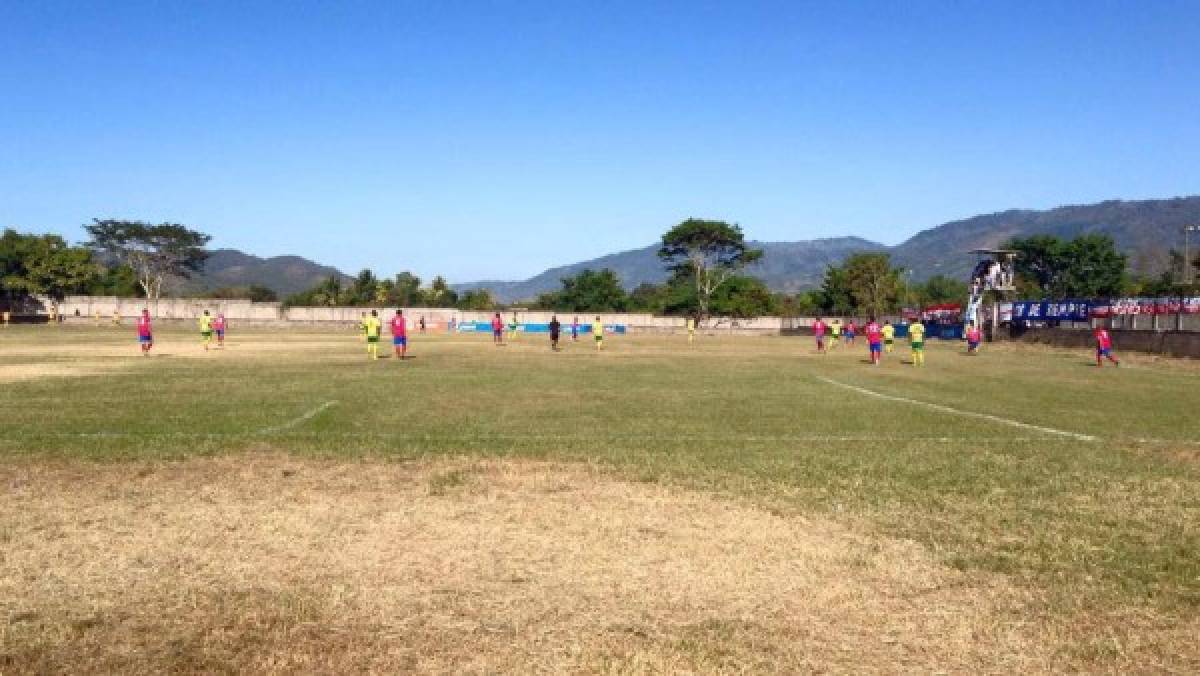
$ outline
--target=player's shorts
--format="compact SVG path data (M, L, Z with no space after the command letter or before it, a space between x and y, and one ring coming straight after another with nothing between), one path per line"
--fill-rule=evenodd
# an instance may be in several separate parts
M911 343L911 349L914 351L918 351L923 350L924 345L924 341L915 341Z
M885 339L884 343L889 346L893 345L894 343L894 339Z
M393 346L407 346L407 341L406 336L393 336Z
M824 346L825 342L825 340L824 336L816 336L815 338L817 346L820 347Z
M847 339L853 340L855 338L856 334L853 332L847 332L845 335Z
M970 350L974 350L978 348L980 344L978 341L968 341L968 347Z
M597 342L599 342L603 340L603 334L601 333L602 334L598 334L594 337Z
M212 331L201 331L201 335L202 337L207 339L212 337L213 333Z
M1111 356L1111 348L1097 348L1096 352L1098 357L1106 357Z
M216 334L219 339L223 339L225 334L225 330L218 330L217 329Z
M493 329L493 336L498 338L503 336L503 330L499 329Z
M140 344L151 344L153 341L152 335L139 335L138 339Z
M882 344L878 342L870 342L869 347L871 352L882 352Z
M368 343L378 343L379 341L379 336L375 335L376 336L368 335L367 334L366 339Z

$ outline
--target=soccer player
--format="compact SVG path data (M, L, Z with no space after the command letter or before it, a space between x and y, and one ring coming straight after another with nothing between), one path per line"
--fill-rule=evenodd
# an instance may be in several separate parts
M515 311L508 326L510 336L510 340L517 341L519 325L517 313Z
M556 315L553 315L549 324L551 347L553 351L558 351L561 327Z
M600 316L597 316L592 324L592 331L597 351L599 352L603 349L604 329Z
M421 315L419 322L419 330L423 335L426 331L426 321L424 315Z
M402 360L406 357L407 341L407 331L406 320L401 309L397 309L390 323L391 332L393 337L393 343L395 355L398 359Z
M1097 327L1094 332L1097 346L1096 351L1096 357L1097 367L1103 367L1103 360L1106 358L1119 368L1120 361L1112 355L1112 341L1110 333L1105 329L1101 327Z
M882 328L872 316L865 327L864 332L867 338L869 346L870 356L872 364L877 366L881 363L883 344L882 346L883 337Z
M218 313L214 322L213 323L213 328L215 332L217 340L217 347L223 349L226 329L226 320L223 313Z
M815 319L813 326L813 331L816 342L818 352L822 354L827 354L827 351L825 343L825 338L828 327L827 326L820 316Z
M11 319L11 311L5 310L2 317L3 319L3 323L5 327L9 326Z
M884 349L885 353L892 354L894 346L895 328L889 321L886 320L881 330L884 342Z
M208 352L213 336L213 319L208 310L204 310L199 320L199 327L204 350Z
M688 334L688 343L691 344L694 342L696 327L696 323L695 318L689 316L686 321L686 326Z
M378 360L378 346L381 330L381 323L376 310L372 310L369 315L364 318L364 334L367 345L367 351L369 359Z
M925 327L919 320L911 323L908 330L913 364L916 366L923 366L925 362L924 355L924 347Z
M144 309L137 321L137 333L142 355L147 357L153 345L152 330L151 320L148 309Z
M842 323L840 318L836 318L831 321L829 326L830 344L830 348L837 347L840 343L842 328Z
M853 319L850 319L845 328L845 336L847 345L851 346L855 345L857 327Z
M579 326L580 324L578 316L575 316L573 320L571 329L572 331L572 339L574 343L578 341Z
M966 335L968 350L968 354L974 355L978 354L979 347L981 342L982 334L980 330L976 325L974 321L969 321Z
M112 324L115 326L119 326L121 323L121 315L119 309L114 309L112 317Z
M491 323L494 345L503 345L504 324L499 312L496 312Z

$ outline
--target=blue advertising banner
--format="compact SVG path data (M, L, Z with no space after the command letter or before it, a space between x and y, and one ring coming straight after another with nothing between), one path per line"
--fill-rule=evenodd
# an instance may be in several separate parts
M1062 301L1017 301L1013 303L1012 316L1012 321L1079 321L1084 322L1089 320L1093 301L1085 300L1066 300Z
M457 332L470 333L474 332L491 333L491 326L489 322L461 322L456 325ZM519 323L519 332L526 333L549 333L549 323ZM622 324L604 324L605 333L622 335L627 333L627 326ZM579 325L579 334L591 334L591 323ZM565 335L571 334L571 325L563 324L560 331ZM505 332L509 331L509 324L505 323Z

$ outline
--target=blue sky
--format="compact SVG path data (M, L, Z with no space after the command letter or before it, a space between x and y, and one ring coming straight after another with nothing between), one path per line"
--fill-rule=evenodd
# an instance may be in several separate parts
M183 222L214 235L214 243L262 255L296 253L354 271L368 266L385 275L404 269L452 279L521 278L553 265L653 243L670 225L692 215L736 221L755 239L788 240L852 234L891 243L944 221L1002 209L1200 193L1200 2L649 2L56 3L0 1L0 226L83 237L79 226L99 216Z

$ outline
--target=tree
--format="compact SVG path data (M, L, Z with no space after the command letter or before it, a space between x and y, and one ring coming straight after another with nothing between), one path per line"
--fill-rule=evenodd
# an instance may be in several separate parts
M22 234L7 228L0 238L0 283L12 296L45 295L58 299L67 294L83 291L100 276L101 268L94 260L91 251L85 248L69 246L62 237L55 235L42 235Z
M741 318L761 317L775 314L777 309L772 294L762 281L753 277L742 275L733 275L712 295L711 308L714 315Z
M204 248L212 237L179 224L167 223L156 225L138 221L108 220L93 219L93 224L84 226L92 238L87 245L107 260L131 266L148 299L160 298L163 281L169 277L189 278L191 273L200 271L209 254Z
M454 307L457 301L457 295L450 287L444 277L438 275L431 281L430 286L426 294L426 302L429 307Z
M136 274L128 265L117 265L109 267L102 266L101 274L87 287L87 294L95 296L113 296L129 298L144 297L144 291L138 282Z
M627 303L627 296L615 272L610 269L595 271L587 268L578 274L561 279L562 290L540 295L535 304L538 308L555 309L578 312L611 312L624 310Z
M465 292L459 297L457 307L461 310L465 310L480 311L493 309L496 305L490 291L486 289L473 289Z
M232 299L249 300L255 302L273 302L279 299L274 289L261 285L253 284L246 286L233 286L214 289L204 294L205 297L215 299Z
M392 292L388 303L400 307L411 307L423 305L423 295L420 288L421 284L420 278L408 271L404 271L395 275Z
M1062 277L1062 295L1070 297L1096 298L1120 295L1126 282L1127 257L1118 251L1112 238L1106 235L1090 234L1080 236L1068 243L1064 249L1067 265Z
M665 311L665 305L669 290L666 284L657 285L650 283L642 283L628 294L626 305L627 311L660 314Z
M712 294L733 275L763 256L762 250L747 248L741 227L720 221L693 219L682 222L663 235L658 255L676 275L687 272L695 287L699 314L703 317L708 315Z
M879 317L898 308L900 270L891 267L889 254L883 253L857 253L850 256L844 264L847 285L859 311L873 317Z
M377 303L376 294L378 279L370 269L363 269L355 278L347 290L346 304L357 306Z
M826 270L820 291L821 299L820 306L825 312L837 315L845 315L853 313L855 309L855 302L849 284L845 268L840 266L828 265Z
M969 290L966 282L939 274L928 279L924 284L916 285L912 290L919 305L931 305L956 302L962 302L967 298Z
M343 291L340 279L335 275L331 275L310 289L290 296L284 301L284 305L290 307L297 306L301 307L308 306L336 306L343 303L347 296Z
M1112 239L1105 235L1090 234L1065 242L1056 237L1045 235L1038 235L1027 238L1010 240L1004 247L1018 251L1015 267L1019 289L1026 294L1039 296L1043 298L1100 297L1120 294L1125 286L1127 257L1118 251Z

